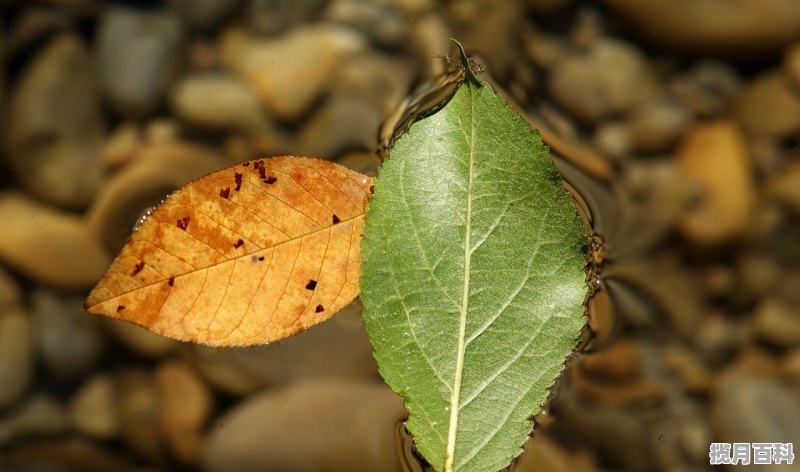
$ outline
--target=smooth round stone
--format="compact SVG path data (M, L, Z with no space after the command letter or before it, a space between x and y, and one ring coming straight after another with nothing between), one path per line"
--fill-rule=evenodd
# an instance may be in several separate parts
M283 389L264 392L238 405L216 422L219 426L210 432L203 455L202 466L208 472L239 470L278 470L286 472L316 470L385 471L400 471L395 442L395 432L399 422L406 416L402 399L386 386L377 382L337 380L301 382Z
M186 76L178 82L170 92L170 103L175 114L182 119L194 125L206 128L228 130L236 130L254 134L272 131L272 126L258 100L258 96L247 83L231 73L221 72L208 72Z
M124 459L114 455L88 440L73 436L41 441L31 441L20 444L2 458L11 471L51 472L72 471L92 471L141 472L153 470L132 465L130 457Z
M164 93L177 72L179 55L183 45L183 27L177 15L166 10L140 9L114 6L104 9L99 21L96 43L100 82L102 89L112 106L120 113L126 116L138 117L150 114L159 107Z
M667 87L676 100L683 104L692 114L708 117L717 115L728 110L732 101L738 96L743 82L737 71L732 68L730 64L717 61L705 60L697 63L685 72L679 74L667 81Z
M5 444L10 443L12 440L28 436L49 435L60 433L67 429L68 421L62 405L46 394L38 393L31 398L26 400L24 404L7 415L0 418L0 443Z
M762 300L755 311L753 328L757 336L778 347L789 348L800 345L800 309L794 305L778 298L774 297Z
M795 213L795 215L800 215L800 163L793 165L788 165L767 185L770 195L776 198Z
M93 369L100 360L105 346L105 337L100 328L98 317L87 315L83 309L83 297L63 296L44 288L34 289L31 295L32 310L37 347L41 359L50 373L60 380L75 379Z
M779 71L771 71L757 77L745 86L735 104L734 112L737 119L747 133L783 137L787 137L797 134L800 129L800 97L795 86L786 75Z
M325 159L332 159L343 151L356 150L367 151L376 148L376 138L381 121L383 117L372 102L362 98L343 95L336 95L329 98L317 112L307 120L296 144L299 154L313 156Z
M739 59L762 58L779 50L791 41L797 39L797 33L800 29L800 10L794 2L783 0L739 0L734 4L725 1L711 0L695 0L683 2L668 0L652 0L645 2L638 0L603 0L602 3L624 20L627 25L648 41L664 49L698 56L711 55L723 55Z
M749 156L744 137L733 123L720 121L696 126L685 135L677 151L678 168L686 180L686 185L693 186L697 191L694 205L683 214L680 223L681 232L692 242L699 245L712 245L730 241L743 234L750 225L756 202L756 190L754 186L753 166Z
M0 410L8 407L18 400L27 389L30 382L34 375L35 362L32 327L27 314L18 307L0 308L0 387Z
M168 3L172 9L178 13L184 20L188 24L192 27L199 30L209 30L215 27L243 3L242 0L169 0Z
M124 344L129 348L141 356L147 358L157 358L162 357L172 352L180 345L179 341L156 334L144 328L125 321L104 318L103 320L110 331Z
M266 345L241 348L218 349L197 345L187 345L183 352L189 361L209 383L228 394L241 395L251 393L263 387L285 384L307 379L334 378L373 379L377 374L377 367L372 352L372 348L360 317L360 303L354 302L341 310L337 315L323 323L277 343Z
M168 361L158 366L154 373L154 380L161 404L160 411L160 419L161 431L174 455L183 463L194 463L198 458L203 447L202 438L203 429L212 409L213 403L211 395L206 385L188 365L179 361Z
M92 233L84 220L71 214L63 213L41 205L19 194L0 194L0 220L7 223L0 235L0 260L36 281L56 287L70 289L85 289L95 284L106 270L111 260L110 256L100 242Z
M19 303L21 299L21 291L18 282L0 265L0 309Z
M632 139L634 148L638 151L648 153L667 151L675 144L687 128L691 125L693 118L686 108L675 101L663 98L642 103L634 106L626 117L626 123Z
M161 401L151 374L143 369L131 368L121 372L116 379L116 399L120 416L121 436L126 446L132 451L153 463L163 463L165 459L165 450L162 437L160 433L159 417Z
M89 202L100 185L102 174L99 151L104 131L93 62L81 40L70 34L61 34L51 41L26 65L10 98L5 123L5 134L8 164L21 186L40 199L64 208L82 208Z
M711 407L711 420L716 437L725 442L788 442L797 437L797 428L800 423L800 396L796 387L779 379L743 370L739 372L731 372L720 384L712 398Z
M311 105L325 91L329 78L344 58L365 48L366 44L363 38L348 28L324 25L318 26L300 27L281 37L268 39L253 37L239 30L231 30L222 36L222 60L225 65L248 81L253 90L259 95L263 106L281 120L294 121L301 117Z
M567 54L555 63L548 79L547 87L554 100L579 120L588 123L596 123L612 113L623 112L634 104L654 96L657 92L658 87L644 57L638 49L627 43L609 38L601 38L594 42L585 52Z
M108 438L118 436L120 429L120 421L116 403L116 396L114 382L108 375L99 374L92 377L83 384L70 400L68 412L71 424L77 430L94 438Z

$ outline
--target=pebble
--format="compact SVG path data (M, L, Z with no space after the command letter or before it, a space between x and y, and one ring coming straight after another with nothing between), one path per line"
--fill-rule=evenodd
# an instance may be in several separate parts
M598 470L590 453L587 449L567 448L561 446L541 432L537 432L524 445L523 452L514 464L513 468L514 472L536 472L540 471L557 472L594 472Z
M240 6L242 0L169 0L168 3L171 8L179 14L184 21L194 29L202 31L208 31L213 29Z
M696 352L677 342L672 342L662 347L661 355L666 368L677 376L684 391L693 395L704 395L708 393L711 387L712 377L707 367L703 358Z
M726 111L741 89L743 81L737 72L727 63L709 60L704 60L697 63L684 72L677 74L666 82L666 87L672 95L686 107L692 114L705 117L719 114Z
M795 87L788 78L781 71L769 71L757 77L748 83L743 89L735 104L734 113L737 120L748 134L784 137L795 135L800 129L800 95L795 91Z
M63 407L54 399L44 393L38 393L28 399L18 408L11 413L0 418L0 444L7 444L16 439L27 436L38 436L51 435L64 432L67 428L68 422Z
M325 159L331 159L346 151L358 150L365 151L374 149L377 145L376 139L383 116L371 101L358 97L342 95L334 95L327 100L313 116L309 117L296 143L297 152L301 155L312 156Z
M332 90L338 94L358 97L367 101L377 107L383 117L392 112L410 92L416 69L415 64L410 62L397 59L387 55L373 52L367 52L350 56L339 65L332 80Z
M688 110L679 103L673 100L661 98L636 104L624 118L632 141L632 147L637 151L644 153L655 153L670 150L685 131L692 123L692 117Z
M785 72L792 80L794 87L800 87L800 42L796 42L787 48L784 54L783 68Z
M72 397L68 406L68 413L71 425L80 432L94 438L105 439L115 437L120 433L120 419L117 409L115 387L112 378L105 374L96 374L84 383Z
M641 343L632 339L623 338L601 350L583 355L576 362L575 368L580 368L588 374L605 378L611 380L620 381L640 376L643 371L644 348Z
M195 463L199 457L203 444L202 430L210 414L213 405L211 395L205 383L198 377L196 373L183 362L175 361L166 361L158 366L154 373L154 379L160 402L160 422L162 434L175 457L184 463Z
M635 0L602 0L603 4L618 15L625 23L648 41L666 50L677 51L695 56L724 55L737 60L762 58L778 51L795 38L800 30L800 11L793 2L782 0L738 0L733 9L729 3L713 0L697 0L679 3L669 0L657 0L646 2Z
M800 310L796 306L774 297L768 297L760 302L755 311L753 322L753 330L755 335L780 348L789 348L800 345Z
M6 225L0 235L0 261L41 283L61 288L72 289L84 289L96 283L106 270L110 262L110 257L100 242L91 232L83 219L78 217L51 209L18 194L0 193L0 221L14 221L13 225Z
M400 471L395 444L395 430L399 422L407 416L401 398L384 385L374 382L335 380L317 380L294 384L285 389L268 391L253 397L237 405L217 422L219 426L209 434L202 460L203 468L209 472L237 470L279 470L287 472L312 470L385 471Z
M117 253L130 235L132 229L139 218L149 209L160 202L171 192L193 180L223 167L226 163L219 154L203 146L181 141L170 141L159 144L143 144L132 150L135 154L129 158L131 163L105 182L88 212L87 221L90 230L113 253Z
M0 310L1 310L8 306L20 303L21 299L21 291L18 282L0 265Z
M213 385L223 391L235 395L243 395L264 387L289 383L307 379L333 378L373 379L377 374L377 368L372 353L372 348L360 317L360 303L354 302L341 310L337 315L323 323L280 342L268 345L243 348L215 349L197 345L188 347L183 352L191 364Z
M27 389L34 375L35 361L32 327L28 315L18 307L2 307L0 311L0 386L0 410L12 405Z
M10 471L103 471L126 472L141 472L153 470L131 465L131 458L122 459L101 448L94 443L78 437L68 437L45 441L35 441L17 446L4 457L4 465L8 466Z
M154 333L146 329L128 322L103 317L102 319L110 331L126 346L141 356L148 358L157 358L165 356L175 350L180 344L180 342Z
M547 89L555 101L582 122L592 124L600 121L613 113L623 112L635 104L656 95L658 87L642 53L630 44L614 39L606 37L597 40L584 52L567 54L554 64L547 82Z
M372 43L384 48L392 48L401 45L408 36L409 23L406 15L399 6L389 2L365 2L358 0L341 0L330 3L324 14L325 19L331 22L346 25L357 31Z
M134 117L146 116L157 110L164 94L178 70L178 61L183 45L183 26L178 16L165 9L138 9L116 6L103 9L96 34L96 43L100 84L103 92L112 106L123 116Z
M31 300L35 335L39 356L49 373L59 380L73 380L95 369L102 356L105 345L105 334L100 330L99 319L85 313L82 307L83 297L64 296L45 288L34 289L30 296Z
M72 34L61 34L51 41L27 64L10 98L5 123L5 135L8 165L15 173L19 184L38 198L60 207L74 209L87 205L100 185L102 174L99 151L104 130L93 64L85 45Z
M786 166L772 181L767 184L767 193L780 201L796 214L800 216L800 164Z
M785 442L797 437L800 420L800 395L791 385L776 378L769 377L743 368L739 368L725 376L715 393L710 406L710 416L716 438L721 441L730 442Z
M241 131L248 134L258 134L268 132L274 133L273 127L259 103L257 94L243 81L229 72L208 72L187 76L179 81L170 92L170 101L173 112L182 119L196 126L213 129Z
M327 0L247 0L246 5L246 10L242 16L249 30L263 37L275 36L286 31L296 29L301 25L309 23L324 9Z
M225 33L222 39L222 61L227 67L241 75L259 96L264 107L278 118L285 121L296 121L324 91L332 74L341 62L349 55L364 49L366 45L363 38L351 30L343 27L322 25L299 27L276 39L255 38L239 30L231 30Z
M624 159L630 156L633 150L634 144L634 139L629 126L622 122L616 121L604 121L595 128L593 139L595 147L604 154L618 160Z
M162 464L165 459L165 448L160 432L159 418L161 399L150 374L143 369L132 367L121 372L117 378L115 383L117 387L115 393L119 414L123 442L134 452L144 457L152 464Z
M714 245L733 240L749 228L756 201L756 196L750 160L744 138L734 124L726 120L695 126L682 140L677 153L677 164L688 185L696 187L698 192L696 200L683 216L680 222L680 228L684 236L694 243L700 245Z

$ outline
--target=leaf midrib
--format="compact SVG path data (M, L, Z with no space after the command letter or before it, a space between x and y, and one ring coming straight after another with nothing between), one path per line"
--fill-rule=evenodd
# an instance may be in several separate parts
M475 126L474 101L472 95L473 91L471 87L469 89L470 117L469 150L467 197L467 205L465 221L464 260L464 272L461 309L459 315L459 324L456 365L453 388L450 400L450 413L448 437L444 467L444 472L452 472L454 463L458 422L460 410L460 394L463 375L463 371L466 343L466 320L469 304L470 265L471 259L471 221L473 182L473 171L475 140Z

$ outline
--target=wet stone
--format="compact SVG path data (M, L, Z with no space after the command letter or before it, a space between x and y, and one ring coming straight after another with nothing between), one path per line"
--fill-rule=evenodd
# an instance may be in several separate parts
M281 120L292 121L298 119L323 92L330 76L344 58L364 48L364 40L351 30L342 27L319 26L298 28L286 35L273 39L254 38L242 31L232 30L226 33L222 40L222 59L224 64L248 81L253 90L258 94L264 107Z
M800 96L791 82L781 71L771 71L758 76L745 87L736 102L734 112L738 122L742 124L745 131L751 134L785 137L795 134L800 130Z
M372 382L337 380L295 383L288 388L264 392L239 404L218 420L221 427L213 429L208 436L202 462L204 469L210 472L236 470L280 470L289 472L305 470L400 471L395 449L395 427L406 415L401 398L384 385Z
M765 442L788 441L796 436L797 426L800 422L800 396L797 389L778 379L746 372L742 368L742 372L731 372L720 385L711 404L711 419L716 437L725 442Z
M44 393L39 393L28 399L19 407L7 415L0 417L0 444L7 444L13 440L28 436L41 436L57 434L66 430L68 422L63 407L54 399Z
M196 462L202 450L202 431L211 412L212 406L212 398L207 386L188 365L182 362L169 361L162 364L155 370L154 379L160 400L160 421L162 432L173 453L181 462L190 463Z
M110 256L100 242L90 231L83 218L49 208L19 194L0 194L0 221L14 221L14 224L5 226L4 231L0 232L0 261L36 281L55 287L73 289L87 288L97 282L110 263Z
M88 316L83 309L83 297L64 296L47 289L35 289L31 296L32 309L37 347L40 357L48 371L60 380L75 379L95 368L101 357L105 346L105 339L97 317Z
M119 434L120 422L116 404L115 386L112 379L108 375L100 374L92 377L79 388L70 401L69 406L69 416L71 424L75 429L92 437L101 438L113 437Z
M71 34L61 34L51 41L26 65L10 99L5 122L5 142L9 167L13 170L20 185L40 199L64 208L81 208L87 205L100 185L102 173L99 151L104 132L93 62L83 42Z
M0 386L0 410L9 406L19 399L26 390L34 375L34 355L32 327L27 313L23 312L21 308L14 306L0 308Z
M181 51L183 40L183 28L177 16L166 10L142 9L114 6L106 9L100 18L96 43L100 81L103 92L116 110L125 116L138 117L150 114L156 110L164 93L177 72L178 66L178 55Z

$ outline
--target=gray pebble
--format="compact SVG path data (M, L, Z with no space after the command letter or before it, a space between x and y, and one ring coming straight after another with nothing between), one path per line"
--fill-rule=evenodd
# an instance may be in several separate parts
M10 99L5 131L8 165L15 173L20 184L38 198L59 206L69 208L82 208L89 202L100 185L102 170L100 164L99 150L104 132L92 60L82 42L74 35L64 34L55 38L27 65Z
M177 16L164 10L140 10L122 7L110 7L104 11L100 19L96 44L101 87L113 107L123 115L136 117L150 114L157 109L163 95L177 71L179 54L183 44L183 27Z

